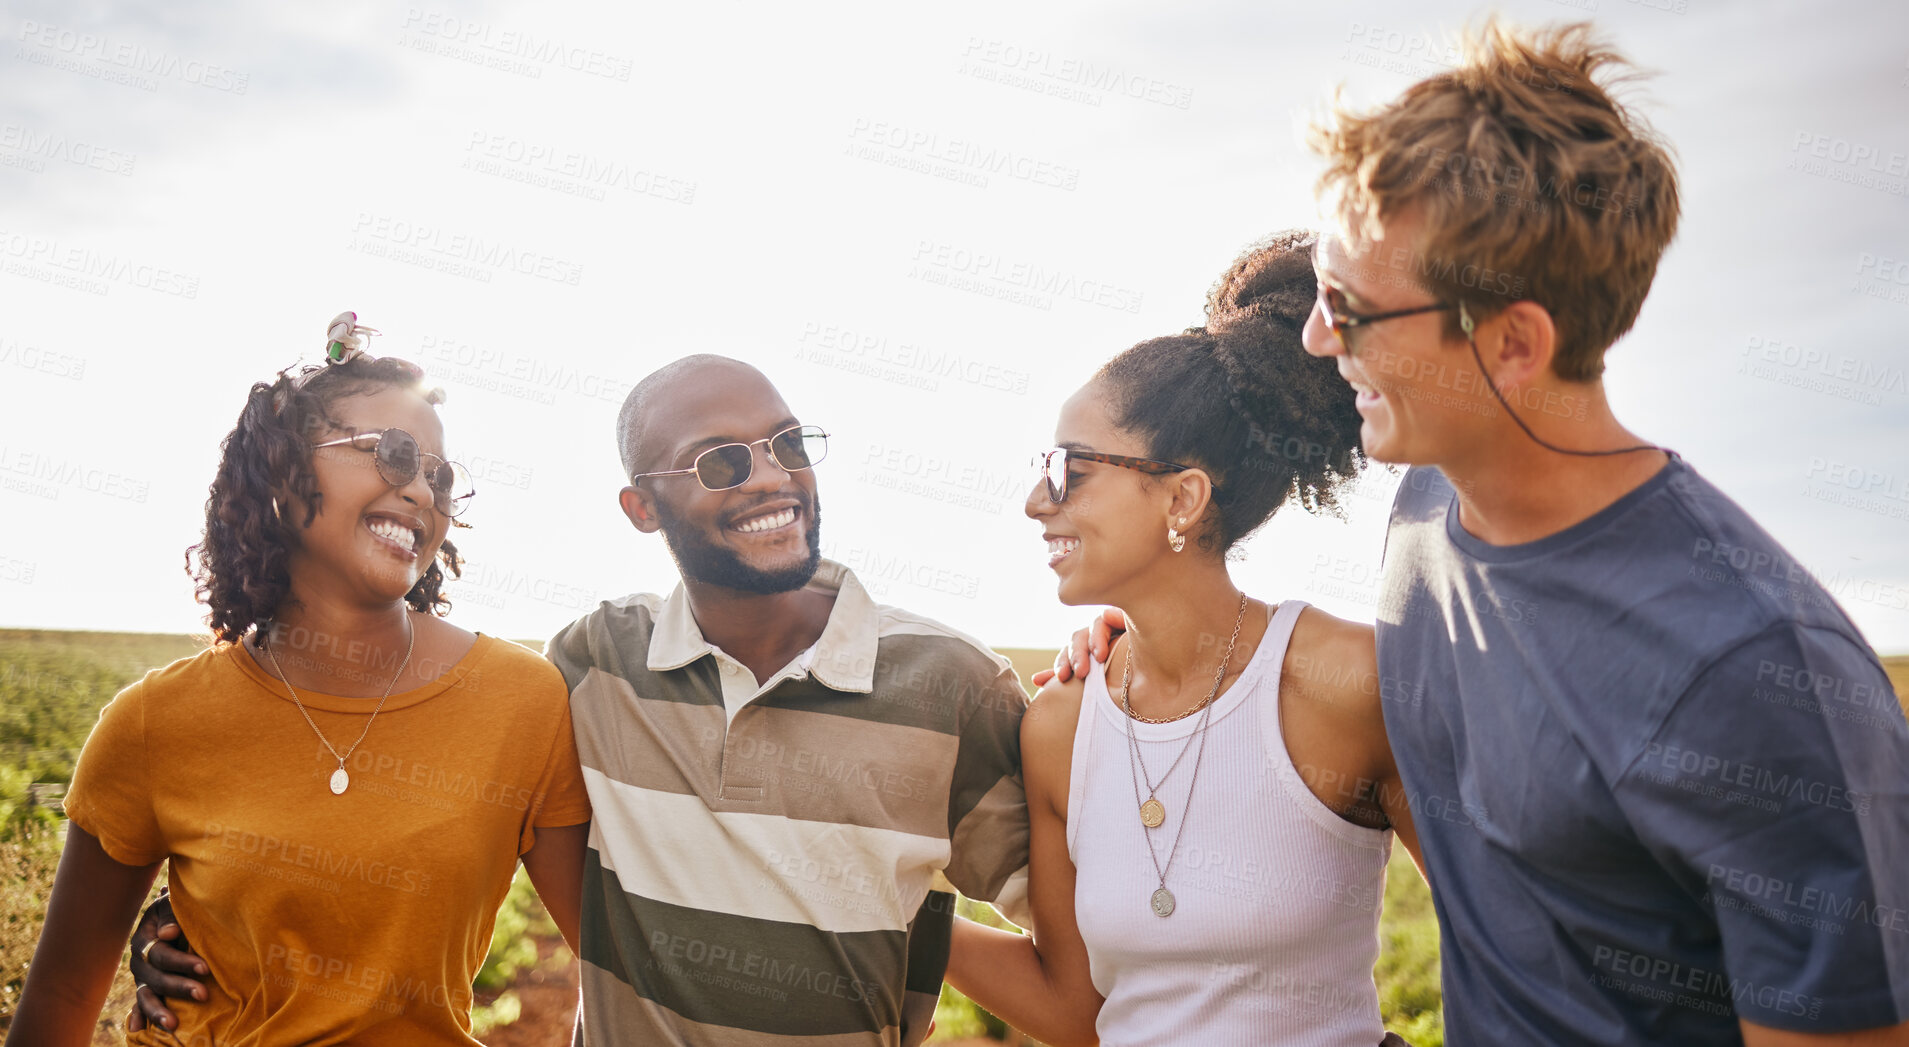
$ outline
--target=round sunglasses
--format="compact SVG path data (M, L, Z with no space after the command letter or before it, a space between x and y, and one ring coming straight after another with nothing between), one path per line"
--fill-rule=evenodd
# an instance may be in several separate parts
M641 473L632 476L632 484L647 477L694 475L705 489L715 492L733 489L747 483L753 474L755 461L754 446L765 445L769 460L787 474L809 469L826 457L828 433L816 426L794 426L766 438L754 441L725 443L707 449L698 454L689 468Z
M379 432L367 432L313 445L313 449L347 446L373 454L376 468L381 478L394 487L402 487L412 482L424 467L427 484L431 490L435 508L446 517L454 518L464 512L475 492L472 478L464 466L428 452L423 452L415 438L405 430L393 427ZM426 467L423 459L430 459L437 464Z

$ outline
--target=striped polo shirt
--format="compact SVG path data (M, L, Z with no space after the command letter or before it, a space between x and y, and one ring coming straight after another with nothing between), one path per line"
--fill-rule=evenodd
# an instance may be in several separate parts
M1019 728L1027 698L1008 662L973 639L917 614L875 604L847 567L825 560L809 587L837 594L817 645L759 686L748 669L703 639L681 585L666 600L647 593L606 602L556 635L546 650L568 682L581 762L594 813L586 859L581 944L583 999L578 1042L599 1047L615 1044L717 1045L799 1043L807 1047L913 1045L924 1040L947 961L953 896L933 889L938 877L1026 924L1027 813L1019 760Z

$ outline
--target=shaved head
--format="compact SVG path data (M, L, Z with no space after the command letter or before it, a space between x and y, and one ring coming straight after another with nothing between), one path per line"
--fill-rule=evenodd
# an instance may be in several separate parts
M638 382L626 397L617 417L617 438L625 480L637 472L645 449L642 439L655 406L668 399L668 391L691 379L718 380L718 376L732 378L738 373L749 375L767 384L767 379L759 370L741 361L714 354L696 354L681 358L664 365Z

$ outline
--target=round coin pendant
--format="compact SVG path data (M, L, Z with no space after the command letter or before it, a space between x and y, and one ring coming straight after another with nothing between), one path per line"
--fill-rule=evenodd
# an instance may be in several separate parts
M334 795L339 795L345 792L349 784L349 777L346 770L341 765L330 777L329 786Z
M1175 898L1166 888L1162 887L1153 892L1150 901L1152 910L1156 915L1163 918L1171 915L1175 908Z
M1166 813L1163 805L1156 799L1151 797L1141 805L1139 811L1141 821L1145 827L1154 828L1161 826L1164 822Z

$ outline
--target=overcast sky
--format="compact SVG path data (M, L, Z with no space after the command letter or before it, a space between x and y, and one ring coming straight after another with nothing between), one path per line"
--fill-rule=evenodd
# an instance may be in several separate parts
M443 414L451 447L480 477L454 621L495 635L541 638L603 598L675 584L661 540L635 533L618 512L614 414L625 390L655 366L690 351L726 353L761 365L801 417L835 434L820 476L826 552L857 569L874 592L1003 646L1056 644L1084 617L1056 603L1038 527L1020 515L1030 453L1051 443L1056 406L1106 358L1140 339L1197 324L1206 288L1242 247L1269 231L1312 224L1315 165L1297 131L1337 85L1363 103L1385 100L1446 61L1445 34L1489 9L1456 3L1042 5L557 5L525 3L129 4L13 0L0 25L0 626L182 631L203 628L180 562L201 528L206 487L249 384L320 350L325 321L344 308L386 332L373 351L417 359L450 394ZM1909 6L1702 0L1528 0L1498 9L1523 22L1589 17L1655 78L1628 96L1677 147L1685 218L1635 330L1612 351L1606 385L1622 420L1683 456L1745 506L1825 583L1883 653L1909 650ZM1339 522L1287 508L1252 544L1239 576L1257 596L1296 597L1369 621L1391 476L1375 470Z

